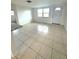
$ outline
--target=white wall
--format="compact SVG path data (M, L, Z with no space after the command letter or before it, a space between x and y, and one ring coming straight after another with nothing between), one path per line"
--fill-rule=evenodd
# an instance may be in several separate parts
M66 2L64 9L65 14L64 12L65 17L63 18L65 18L64 25L64 26L67 31L67 4Z
M31 9L23 6L16 6L17 13L19 21L19 24L22 25L26 24L31 22L32 18L31 11Z
M45 7L40 7L43 8L50 8L50 10L49 17L47 18L41 17L43 18L37 17L37 9L39 8L33 8L32 11L32 16L33 14L32 18L33 16L33 21L37 22L41 22L45 23L43 22L48 23L59 23L57 24L65 25L66 17L66 10L65 3L62 3L58 4L52 4L51 6ZM57 7L61 7L61 11L59 12L55 12L55 8Z
M16 21L17 23L18 24L19 24L18 19L16 8L14 4L11 4L11 11L12 9L14 11L14 15L11 15L11 21Z

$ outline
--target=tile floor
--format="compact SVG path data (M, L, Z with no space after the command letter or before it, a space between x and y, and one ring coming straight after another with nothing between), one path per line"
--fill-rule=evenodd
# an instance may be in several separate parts
M61 25L51 24L47 24L33 23L29 23L31 24L27 24L23 26L23 27L12 32L11 37L12 35L12 50L13 54L17 57L14 59L67 59L67 43L66 32L64 28L65 27Z

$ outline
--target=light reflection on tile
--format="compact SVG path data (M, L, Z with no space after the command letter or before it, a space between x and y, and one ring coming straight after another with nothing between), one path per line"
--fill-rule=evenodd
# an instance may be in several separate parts
M63 57L64 53L66 56L67 52L66 54L67 50L66 52L67 44L66 46L67 43L66 32L63 26L62 25L50 24L42 24L32 23L24 25L21 29L18 29L14 31L10 34L12 34L12 40L16 41L14 44L14 45L12 44L13 47L15 44L16 45L15 50L17 50L13 52L17 52L16 51L19 53L15 56L19 57L18 56L20 57L17 59L27 59L25 58L32 59L53 59L51 58L55 59L59 59L58 58L62 59L66 59L64 55ZM53 51L55 52L52 52Z
M19 31L19 29L17 29L11 32L15 33L13 34L17 34Z
M39 33L41 32L45 34L49 33L48 32L48 26L43 26L45 25L41 26L43 25L39 25L38 24L37 29Z

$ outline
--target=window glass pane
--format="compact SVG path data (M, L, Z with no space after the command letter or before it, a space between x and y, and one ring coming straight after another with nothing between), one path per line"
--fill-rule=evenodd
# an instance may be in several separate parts
M14 11L11 11L11 15L14 15Z
M59 7L55 8L55 11L60 11L61 9L62 8Z
M44 17L49 17L49 14L44 14Z
M38 17L42 17L42 9L38 9L37 11Z
M44 15L43 13L44 17L49 17L49 8L45 8L44 10L43 8Z

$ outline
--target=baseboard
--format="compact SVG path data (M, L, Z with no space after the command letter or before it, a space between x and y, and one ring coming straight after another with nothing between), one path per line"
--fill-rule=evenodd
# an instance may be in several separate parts
M61 25L61 24L56 23L52 23L52 24Z

